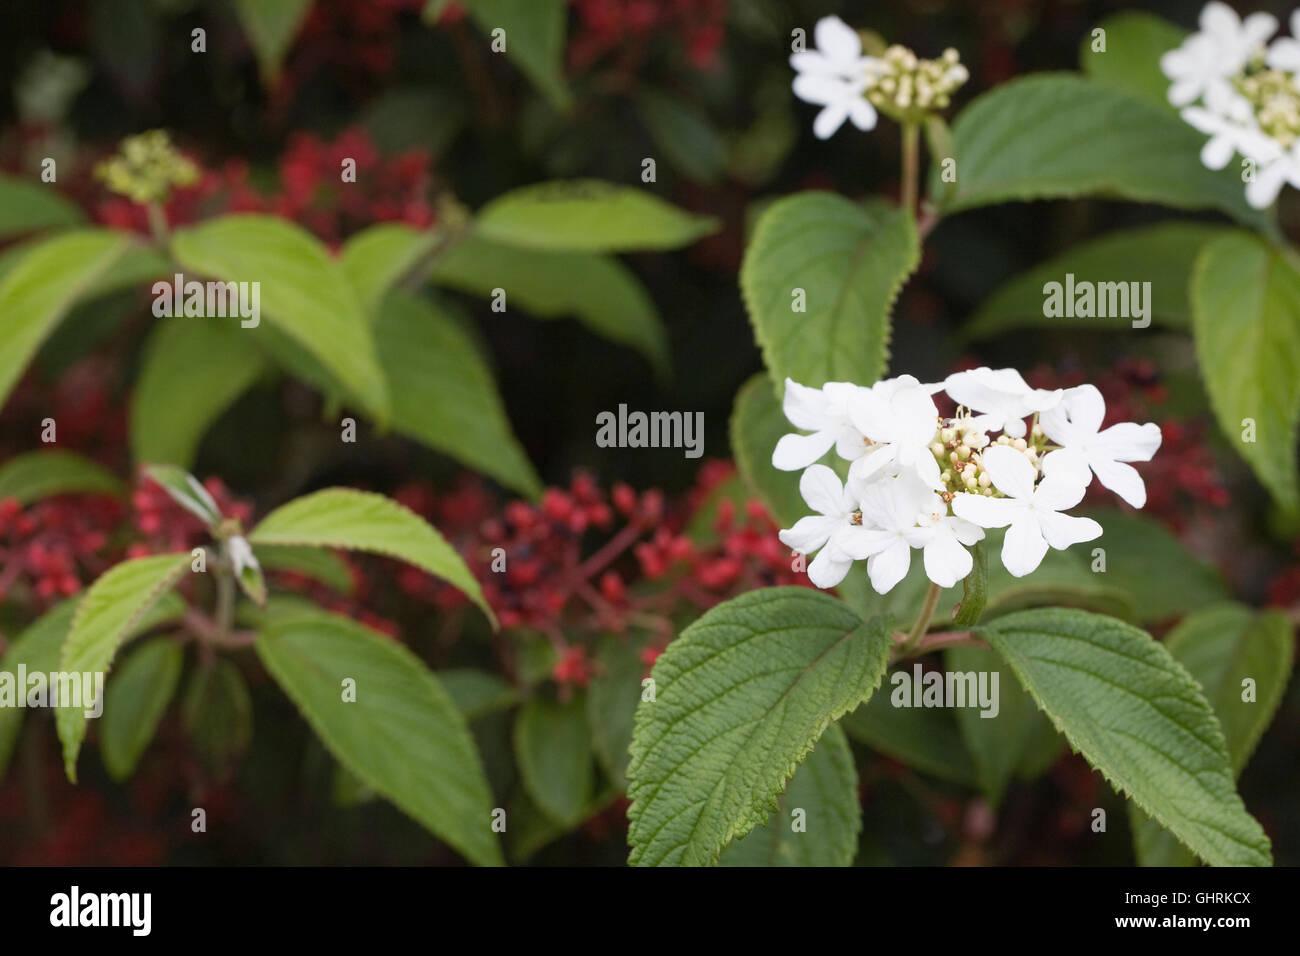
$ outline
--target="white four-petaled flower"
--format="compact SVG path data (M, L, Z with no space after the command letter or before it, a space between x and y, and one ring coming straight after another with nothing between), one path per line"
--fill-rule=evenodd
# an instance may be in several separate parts
M1042 412L1055 406L1060 400L1061 392L1031 389L1017 370L1010 368L994 370L987 366L951 374L944 383L947 393L958 404L978 413L973 420L972 425L985 430L1001 430L1011 438L1023 437L1026 433L1024 418L1036 412Z
M780 541L803 555L817 554L807 569L810 580L820 588L833 587L841 582L854 562L867 556L863 529L854 521L859 504L851 490L842 485L837 475L826 465L812 465L800 478L800 491L806 502L817 514L799 519L792 528L779 532Z
M863 434L851 423L850 405L859 394L868 390L850 383L828 382L820 389L806 387L787 378L783 404L783 410L788 420L797 427L813 433L809 435L787 434L781 438L774 449L772 461L774 467L786 471L799 470L818 460L834 445L842 459L853 460L864 452L866 444Z
M1261 49L1277 28L1277 19L1266 13L1253 13L1243 21L1228 4L1214 0L1204 7L1199 18L1200 30L1187 38L1181 46L1164 54L1159 62L1163 72L1173 81L1168 91L1168 100L1175 106L1186 106L1215 88L1229 87L1231 78L1240 73L1252 56Z
M860 130L866 131L875 128L878 113L864 95L871 81L871 72L876 62L874 58L862 55L861 40L857 33L839 18L833 16L820 19L813 30L817 49L792 53L789 64L798 72L793 81L793 92L802 100L823 107L814 122L814 134L821 139L828 139L848 119Z

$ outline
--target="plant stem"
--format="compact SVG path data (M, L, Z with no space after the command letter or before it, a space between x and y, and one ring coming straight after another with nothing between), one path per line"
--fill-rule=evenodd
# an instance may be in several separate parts
M917 208L919 165L919 125L914 122L904 122L902 128L902 177L900 203L903 209L916 214Z
M926 632L933 616L936 608L941 589L937 584L931 583L918 616L903 647L903 654L906 655L914 650Z
M146 204L147 217L153 237L160 250L166 253L170 246L170 233L165 212L162 206L157 201L151 201Z
M233 574L230 568L223 562L218 572L217 583L217 601L215 615L215 643L224 643L229 639L233 623L235 596L235 584Z

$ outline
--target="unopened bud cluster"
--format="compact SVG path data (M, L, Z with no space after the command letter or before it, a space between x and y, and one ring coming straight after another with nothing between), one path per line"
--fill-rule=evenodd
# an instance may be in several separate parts
M1260 131L1284 148L1290 147L1300 135L1300 93L1293 75L1277 69L1261 69L1255 72L1248 73L1237 80L1236 87L1253 108Z
M123 139L118 154L98 164L95 169L95 176L105 183L109 189L141 204L164 201L174 187L186 187L196 184L200 175L198 167L179 153L172 144L169 136L164 130L153 130Z
M891 45L872 65L872 78L865 92L867 99L881 111L900 121L922 120L928 114L948 107L953 93L968 80L968 70L960 62L958 51L949 47L939 59L922 59L906 46Z

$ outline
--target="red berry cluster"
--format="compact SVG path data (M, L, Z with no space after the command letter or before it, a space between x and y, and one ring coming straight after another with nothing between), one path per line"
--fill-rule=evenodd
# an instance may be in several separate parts
M108 548L122 513L121 505L113 498L101 495L62 495L41 500L24 510L14 498L0 499L0 599L8 597L14 585L26 585L39 608L47 607L59 599L76 593L107 566Z
M612 51L626 51L629 47L643 46L657 35L670 35L683 45L690 64L700 69L712 66L724 39L727 14L727 0L575 0L578 17L578 27L568 49L568 58L575 67L583 69Z

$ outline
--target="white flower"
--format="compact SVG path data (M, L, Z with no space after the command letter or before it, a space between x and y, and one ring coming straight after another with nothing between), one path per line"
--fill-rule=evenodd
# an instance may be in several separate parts
M260 570L260 565L247 539L240 535L236 535L229 538L226 543L227 549L236 575L240 576L245 569Z
M1161 445L1162 435L1157 424L1118 423L1103 431L1099 430L1105 414L1105 400L1094 386L1086 384L1066 391L1061 405L1043 414L1039 421L1044 433L1062 448L1048 453L1041 462L1044 475L1064 472L1073 480L1088 485L1093 473L1103 485L1134 507L1141 508L1146 504L1146 490L1142 478L1134 468L1125 462L1150 460Z
M842 486L838 476L825 465L812 465L801 476L800 489L805 501L817 514L799 519L792 528L778 532L780 540L789 547L805 555L819 552L806 570L810 579L819 588L829 588L841 583L853 562L867 557L865 532L853 519L859 503L848 487Z
M834 445L843 459L853 460L862 455L866 447L864 436L852 424L849 417L849 405L857 395L867 390L851 383L830 382L820 389L804 386L787 378L782 410L794 426L814 433L810 435L787 434L779 440L773 454L772 465L783 471L799 470L818 460Z
M1266 141L1252 150L1243 149L1244 154L1255 160L1257 166L1252 180L1247 183L1245 194L1247 201L1253 208L1264 209L1272 205L1284 185L1288 183L1300 189L1300 138L1288 149L1283 149L1270 139L1261 135L1259 139Z
M1172 82L1168 92L1168 100L1175 106L1186 106L1211 89L1228 85L1228 79L1239 73L1277 29L1277 19L1266 13L1254 13L1242 21L1231 7L1215 0L1203 8L1199 19L1200 31L1188 37L1180 47L1164 54L1160 61L1161 69Z
M1300 72L1300 38L1300 8L1291 13L1289 23L1292 36L1277 38L1270 44L1266 53L1266 63L1271 68L1293 73Z
M1211 135L1200 153L1202 163L1208 168L1216 170L1224 168L1235 152L1259 149L1258 139L1268 139L1259 133L1254 110L1247 99L1226 86L1217 86L1207 91L1204 106L1189 106L1181 111L1182 119L1200 132Z
M927 487L909 476L903 476L896 479L877 481L865 487L861 494L862 539L866 549L868 575L875 590L882 594L887 593L906 575L910 567L910 548L924 546L933 536L932 528L918 528L918 517L927 504L931 493Z
M864 483L893 469L916 475L927 488L940 487L940 468L929 448L938 428L939 415L931 394L935 387L921 384L913 376L904 375L879 382L870 389L860 391L849 405L850 419L854 427L876 446L854 462L851 473L856 480Z
M1036 470L1024 454L1006 446L993 446L982 454L982 465L996 488L1009 497L997 498L976 494L956 494L951 505L956 515L984 528L1008 527L1001 554L1004 567L1015 577L1023 577L1037 568L1049 547L1062 550L1073 544L1093 540L1102 534L1102 528L1093 519L1066 515L1060 512L1079 503L1086 489L1086 482L1081 482L1067 470L1044 476L1035 489Z
M1010 438L1024 437L1026 431L1024 421L1026 416L1052 408L1060 401L1061 390L1049 391L1030 388L1017 370L1009 368L996 370L986 367L950 374L945 383L946 392L958 404L979 413L972 420L972 425L978 429L990 431L1001 430Z
M871 81L875 60L862 55L861 41L857 33L839 18L832 16L819 20L814 31L817 50L796 52L790 58L790 64L798 72L793 82L793 91L801 100L824 107L814 121L814 134L821 139L829 138L848 118L859 129L865 131L875 127L878 113L864 95Z
M948 514L948 509L939 495L933 493L923 505L917 520L919 532L913 539L922 539L924 565L928 579L943 588L950 588L970 574L973 566L972 556L965 546L973 545L984 538L984 531L968 521Z

